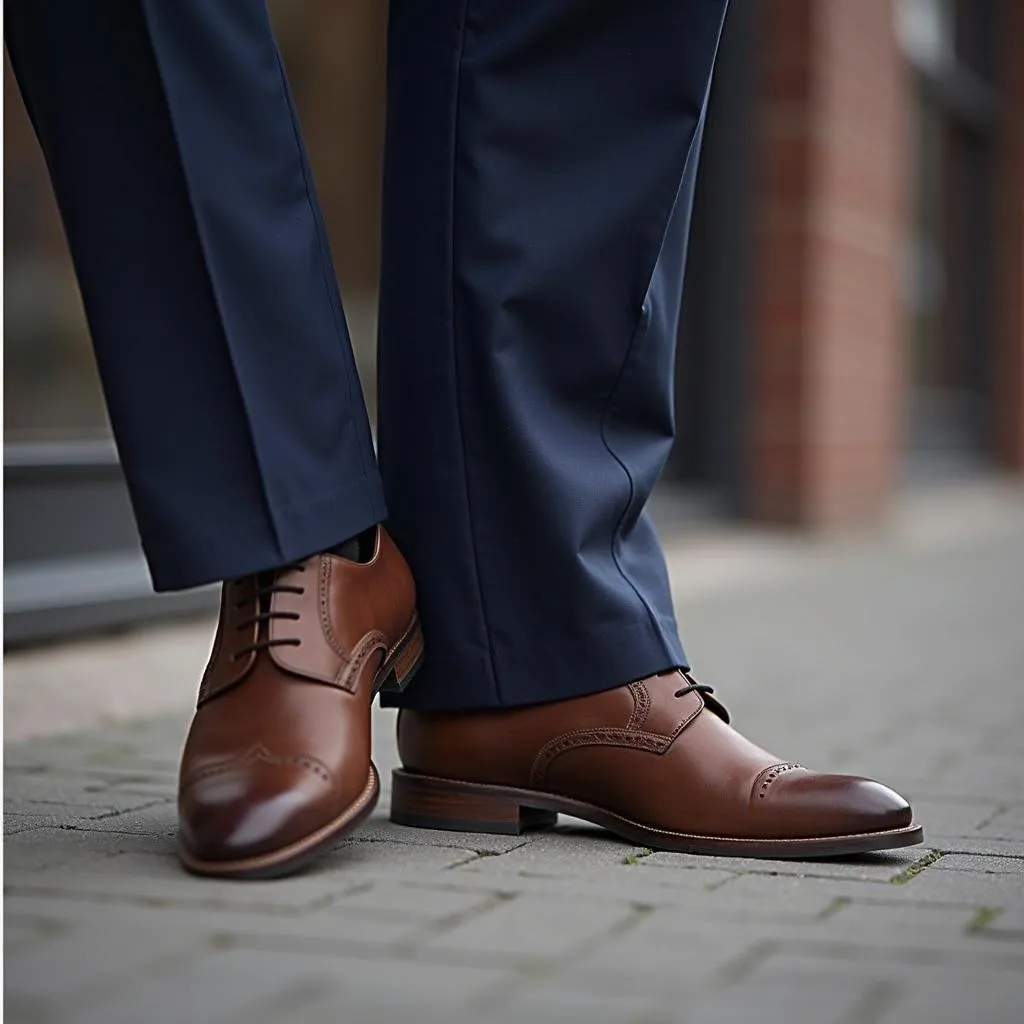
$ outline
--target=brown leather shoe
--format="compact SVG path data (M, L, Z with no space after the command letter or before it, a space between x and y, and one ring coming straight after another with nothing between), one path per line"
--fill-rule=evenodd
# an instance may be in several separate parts
M850 776L820 774L778 759L747 741L728 725L728 713L710 694L712 689L682 673L669 673L588 697L506 710L456 714L402 711L397 730L403 768L395 771L391 818L399 824L452 830L517 833L532 825L554 824L558 812L581 817L643 846L680 852L782 858L844 855L917 844L924 838L907 803L895 792L873 781Z
M378 526L373 558L362 564L326 553L278 571L224 584L219 625L181 763L179 797L179 854L184 866L195 873L237 877L273 877L295 871L327 845L350 832L374 809L380 784L370 757L370 705L379 688L402 689L419 666L424 642L415 609L415 589L407 564L384 530Z

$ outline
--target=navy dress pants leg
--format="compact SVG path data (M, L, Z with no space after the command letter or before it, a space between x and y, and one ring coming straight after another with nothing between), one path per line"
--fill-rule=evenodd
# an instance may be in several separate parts
M155 588L182 588L281 565L331 546L386 517L381 486L320 212L264 0L10 0L5 10L8 51L50 170L84 301L113 428Z
M54 181L92 332L113 426L157 589L183 587L276 566L335 544L385 517L416 574L428 651L423 673L397 701L434 710L500 707L590 693L684 663L663 558L643 508L673 441L672 372L689 222L706 100L727 0L391 0L381 310L379 476L321 220L292 103L262 0L10 0L6 9L8 49Z
M672 377L685 255L704 111L726 3L720 0L391 0L381 315L379 453L393 534L415 570L428 649L422 676L392 703L423 709L487 708L574 697L687 663L679 641L662 553L643 508L673 442Z

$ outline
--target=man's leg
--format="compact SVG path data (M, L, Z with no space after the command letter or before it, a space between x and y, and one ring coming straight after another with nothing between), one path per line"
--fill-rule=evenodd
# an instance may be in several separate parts
M199 0L102 0L14 0L6 6L6 35L12 63L46 157L71 248L98 359L112 424L156 588L191 586L273 567L333 545L385 518L385 510L367 423L320 213L263 0L210 3Z
M507 706L596 692L663 669L684 665L661 550L643 508L673 442L672 377L684 262L704 111L726 0L441 0L392 0L380 372L380 453L393 530L416 573L431 650L423 674L401 700L406 706L433 709Z
M409 568L378 524L386 511L324 231L297 122L263 0L12 0L7 5L7 39L14 67L48 162L80 283L114 430L156 587L177 588L225 578L219 627L182 761L179 803L182 859L189 869L209 874L258 876L285 873L358 824L376 802L379 781L370 761L370 701L381 685L401 685L415 670L422 644Z
M730 729L725 709L685 671L661 551L642 510L673 440L672 371L688 229L704 111L726 0L392 0L390 104L385 211L380 430L382 468L395 532L417 573L430 648L424 675L403 695L392 816L403 824L511 832L567 811L650 847L774 857L841 854L921 842L903 798L870 780L817 774L767 754Z

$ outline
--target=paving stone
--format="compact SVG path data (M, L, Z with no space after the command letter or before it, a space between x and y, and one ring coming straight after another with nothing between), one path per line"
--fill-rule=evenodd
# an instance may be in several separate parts
M104 818L120 813L153 805L158 798L136 794L107 792L105 802L94 802L78 803L72 800L54 800L50 801L22 800L11 797L4 798L4 813L40 816L48 816L59 815L64 822L86 821ZM76 794L84 797L89 794Z
M999 809L999 804L991 801L967 801L950 797L923 797L918 795L913 785L899 786L899 780L891 779L891 784L898 787L912 804L916 820L924 826L926 843L931 843L938 837L967 837L975 834L979 826L992 819Z
M853 898L865 897L874 894L888 899L890 890L849 879L824 879L782 875L774 876L742 874L710 893L706 901L708 907L721 914L730 914L732 920L750 920L767 915L781 919L816 920L825 917Z
M96 807L101 809L118 808L129 809L153 799L151 794L133 792L109 777L96 777L83 774L77 776L40 774L6 773L4 783L5 803L38 802ZM140 786L152 781L135 773L126 776ZM161 791L158 796L166 795Z
M988 912L980 911L976 918L977 934L985 936L1024 942L1024 908L1017 907L999 909L994 915L990 907Z
M4 915L4 951L6 956L43 944L65 931L67 926L66 921L59 908L52 905L46 908L47 913L35 913L17 908L18 901L9 900Z
M16 814L4 813L4 835L11 835L57 824L67 816L58 814L49 815L27 814Z
M581 835L576 831L560 831L554 830L531 833L529 840L507 853L492 857L483 857L460 868L460 872L477 872L491 874L505 874L562 875L579 877L581 873L588 873L617 866L626 867L627 861L650 852L645 848L625 843L600 830L592 829Z
M898 887L905 891L900 894L916 901L962 903L969 903L986 906L1024 906L1024 880L1019 873L986 873L967 871L947 871L929 870L923 872L906 885Z
M289 880L257 890L235 883L210 879L191 885L171 857L148 856L136 858L112 858L107 872L78 872L67 869L7 881L5 889L7 895L31 896L57 903L75 901L98 905L118 905L132 907L166 907L182 909L233 909L256 914L293 913L319 906L359 883L350 878L321 878L315 885L304 878Z
M174 848L169 840L145 836L131 836L94 830L80 830L72 828L47 827L8 836L4 843L5 884L11 884L50 872L71 868L76 871L113 869L109 859L122 854L157 853L168 855Z
M398 954L401 949L417 947L430 933L431 923L364 912L350 912L333 905L325 908L313 907L299 909L296 913L272 915L264 913L234 914L218 922L209 921L213 941L218 944L243 945L247 948L270 949L299 954L306 952L357 956Z
M388 818L386 809L380 809L360 828L357 839L364 840L389 841L414 845L450 847L488 853L494 852L503 853L523 845L528 841L524 836L518 836L455 832L406 827L392 823ZM389 801L382 796L380 808L387 808Z
M588 942L611 932L636 915L634 911L622 905L523 895L498 903L484 914L473 916L464 923L427 941L424 948L466 952L506 958L511 962L533 963L577 950Z
M478 890L468 891L449 886L421 884L417 882L390 880L363 886L340 898L336 906L339 913L361 912L400 919L433 922L463 915L494 898L491 893Z
M848 1021L862 1019L862 1012L890 1002L899 990L889 982L873 982L865 977L831 973L819 965L810 970L770 969L759 972L756 980L746 980L703 995L687 1007L683 1019L690 1024L730 1024L749 1019L748 1015L755 1006L757 1024L792 1024L805 1021L817 1024L844 1024Z
M942 871L952 870L985 873L1010 874L1018 876L1024 885L1024 858L1016 858L969 854L946 854L935 865L935 870Z
M106 773L176 775L182 740L185 733L180 721L172 725L161 718L148 725L150 732L144 739L132 736L122 727L109 727L103 730L13 745L4 750L5 775L26 774L65 776L80 772L87 775L97 772Z
M150 803L137 809L109 815L101 818L77 820L71 823L71 827L80 830L113 832L168 837L176 837L178 830L177 805L176 800L166 800L159 803Z
M917 847L913 849L866 855L858 858L841 858L810 860L773 860L746 858L728 858L728 870L746 874L767 875L791 875L805 877L858 879L866 881L889 882L930 851ZM660 867L668 869L722 868L724 858L699 856L662 852L658 852L643 858L642 867Z
M769 877L736 875L725 871L712 873L705 869L685 871L646 870L641 860L635 867L594 868L577 876L477 872L458 870L445 872L430 879L421 875L420 880L441 882L469 891L531 894L542 898L563 897L581 901L598 900L628 906L640 904L678 908L681 912L700 913L706 919L716 916L738 923L763 920L780 921L813 919L828 911L845 890L834 888L847 883L814 880L827 887L804 891L795 891ZM858 882L852 889L859 896L864 890L864 885Z
M366 958L345 958L322 954L239 949L209 952L173 971L142 977L113 996L67 1018L69 1024L179 1024L183 1021L201 1021L206 1024L247 1021L253 1024L296 1024L304 1012L307 1020L351 1022L355 1024L392 1023L397 1020L449 1021L483 991L509 977L505 970L407 962L398 964ZM333 1009L332 1017L319 1015ZM473 1020L470 1014L457 1019Z
M196 921L205 927L213 943L257 949L276 949L293 953L310 952L354 956L407 956L430 943L435 937L478 915L485 914L504 898L493 894L446 894L448 899L430 898L412 905L408 910L388 909L388 903L379 892L361 902L358 897L363 887L359 885L354 892L355 901L350 903L346 893L291 908L280 908L270 913L267 907L249 905L201 911Z
M991 821L977 830L979 835L1006 840L1024 841L1024 807L1016 806L1006 809L993 817ZM1024 762L1017 758L1016 763L1020 789L1024 789Z
M474 861L480 856L475 851L456 847L437 847L389 841L365 841L357 839L340 842L321 862L322 867L348 873L354 877L360 874L376 875L383 873L391 877L399 877L406 872L416 875L449 870Z
M998 974L994 972L976 973L957 971L906 986L906 994L893 1005L881 1020L893 1024L962 1024L967 1021L983 1022L983 1024L1019 1024L1024 1006L1024 975L1009 973Z
M643 1024L660 1024L669 1020L664 1003L648 994L640 992L626 993L588 993L577 990L558 988L535 988L521 982L516 987L518 992L507 1005L490 1011L481 1009L481 1020L487 1024L519 1024L531 1020L548 1024L620 1024L637 1021Z
M765 991L765 1003L778 1007L778 996L772 997L772 990L789 987L797 991L825 984L847 990L858 984L862 986L861 995L855 998L848 1014L833 1018L839 1024L882 1021L886 1024L961 1024L965 1021L976 1021L980 1024L1007 1024L1020 1018L1006 1015L1006 1001L1021 980L1009 973L980 966L930 965L890 959L872 961L852 960L845 954L835 957L794 952L781 949L751 964L751 969L727 994L741 1006L745 994L749 1005L757 1005L759 1021L761 1005L759 993ZM933 1000L926 1013L920 1013L920 995L957 989L961 998ZM828 1018L794 1013L790 1019L794 1023ZM684 1019L702 1024L707 1019L700 1011ZM973 1008L965 1012L963 994L972 1002ZM742 1013L733 1020L748 1019Z
M964 759L967 765L953 781L956 785L943 781L936 791L941 794L943 790L968 794L980 798L984 797L1002 802L1011 802L1020 798L1022 784L1020 759L1013 757L976 759L965 752ZM1021 838L1020 828L1018 824L1008 836L994 830L989 831L993 837ZM997 699L997 695L993 692L992 699Z
M88 915L66 912L62 914L63 927L48 941L28 944L5 951L5 985L8 991L47 1008L56 1016L56 1004L99 994L150 966L198 955L196 936L180 928L162 929L149 918L92 907Z
M790 898L799 899L813 905L813 901L846 902L891 906L895 912L909 906L944 908L972 913L980 906L1015 906L1021 903L1020 885L1015 876L1004 874L984 874L967 871L938 872L934 864L904 884L876 885L842 879L799 878L781 875L774 881L763 876L745 875L723 887L718 894L730 900L745 900L766 889L774 890L774 899L784 901Z
M969 931L977 912L969 908L919 905L883 905L852 902L842 908L828 921L822 937L845 943L860 944L866 942L888 950L909 948L923 950L952 950L977 949L977 938Z
M594 948L561 969L557 975L559 985L586 992L611 994L628 991L642 991L655 997L665 1005L692 1001L694 993L714 985L719 977L731 974L736 966L758 958L773 948L780 935L778 926L748 925L741 927L720 922L709 916L677 914L671 921L664 915L641 919L635 927L596 944Z
M1004 856L1019 859L1024 858L1024 840L1018 841L993 839L985 837L972 836L963 838L937 837L930 837L933 841L933 845L944 852L969 854L989 856Z

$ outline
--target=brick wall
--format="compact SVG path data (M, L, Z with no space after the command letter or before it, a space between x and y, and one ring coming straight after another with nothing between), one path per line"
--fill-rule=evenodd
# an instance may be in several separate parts
M870 519L881 511L888 492L901 439L904 341L898 290L904 245L908 88L905 64L896 42L890 0L762 0L756 150L758 163L751 403L746 442L749 470L747 512L763 520L817 526Z

